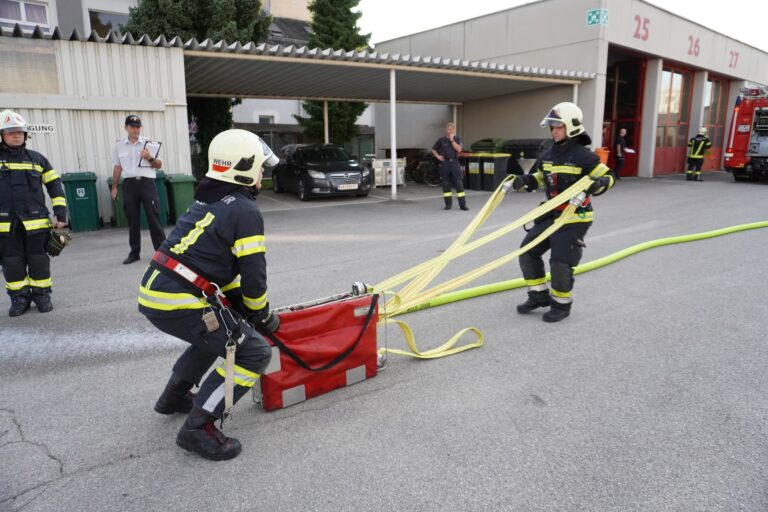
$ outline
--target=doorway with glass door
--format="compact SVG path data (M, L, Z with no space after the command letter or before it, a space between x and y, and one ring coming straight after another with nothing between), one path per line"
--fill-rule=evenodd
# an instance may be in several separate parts
M643 91L645 78L646 58L612 46L609 51L606 81L606 92L604 110L603 135L602 145L610 150L609 165L613 170L617 169L617 165L621 167L620 176L624 177L637 175L638 150L640 143ZM626 150L617 148L622 130ZM623 166L617 159L617 151L624 151Z

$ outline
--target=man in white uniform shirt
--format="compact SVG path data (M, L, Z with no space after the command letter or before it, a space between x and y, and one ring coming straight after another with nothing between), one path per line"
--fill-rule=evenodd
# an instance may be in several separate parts
M123 263L130 264L140 259L141 238L140 229L140 208L143 204L154 249L158 249L165 238L165 233L159 221L159 200L155 182L156 170L162 167L162 162L151 154L144 146L148 139L141 136L141 119L135 115L129 115L124 122L127 136L117 141L114 145L112 159L114 164L111 197L116 201L119 179L123 178L123 204L129 225L129 237L130 253ZM139 165L144 159L144 166Z

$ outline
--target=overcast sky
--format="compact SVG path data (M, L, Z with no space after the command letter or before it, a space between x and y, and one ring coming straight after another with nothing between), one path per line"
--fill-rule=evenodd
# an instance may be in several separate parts
M513 7L531 2L527 0L361 0L359 5L363 15L360 21L362 33L372 33L371 42L375 43ZM648 0L650 3L750 45L768 52L768 0Z

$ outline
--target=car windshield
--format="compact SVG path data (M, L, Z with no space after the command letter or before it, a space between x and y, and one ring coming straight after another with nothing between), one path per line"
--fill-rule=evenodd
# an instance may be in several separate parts
M351 159L350 155L340 148L303 148L298 151L300 151L301 159L306 162L339 162L352 160Z

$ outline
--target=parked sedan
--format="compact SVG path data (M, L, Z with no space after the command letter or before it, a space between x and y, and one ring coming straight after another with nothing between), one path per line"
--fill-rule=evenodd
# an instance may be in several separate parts
M305 201L313 197L347 195L367 196L371 189L371 179L370 170L359 163L342 148L331 145L288 145L281 149L279 164L272 170L273 190L278 193L288 191L297 193L300 200Z

